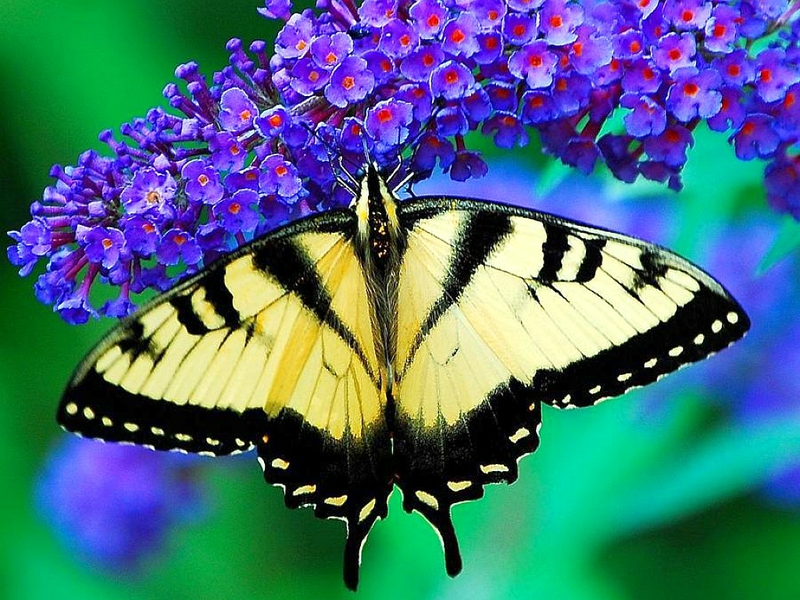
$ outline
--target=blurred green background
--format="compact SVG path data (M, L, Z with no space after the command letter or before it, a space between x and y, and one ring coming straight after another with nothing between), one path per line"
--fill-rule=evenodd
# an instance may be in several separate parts
M453 509L466 568L455 581L445 576L438 538L419 516L402 513L398 494L392 499L389 519L377 524L364 549L360 598L535 598L620 600L646 598L800 598L800 504L770 502L760 491L765 480L800 458L800 420L795 409L748 426L724 403L710 401L692 368L650 388L588 410L563 413L545 409L542 449L522 461L516 485L489 487L484 499ZM109 323L70 327L33 297L33 278L21 279L5 260L0 260L0 462L3 474L0 597L9 599L136 598L160 599L265 598L353 598L340 582L344 532L341 522L316 520L309 510L287 511L280 490L265 486L254 458L205 461L194 471L204 495L204 512L190 523L172 529L165 545L134 572L105 571L75 558L42 517L34 502L35 484L48 455L63 436L54 421L55 407L71 371ZM179 63L196 59L207 75L226 64L225 42L231 37L271 39L270 25L255 13L255 0L127 0L110 3L97 0L5 1L0 8L0 186L2 231L19 228L28 218L28 204L41 195L52 163L73 164L81 150L101 147L95 136L162 103L160 92ZM653 204L673 234L660 241L702 261L702 243L717 224L739 220L755 207L775 232L791 238L795 230L764 208L760 165L738 163L722 137L700 133L687 168L685 191ZM651 196L668 195L654 185L623 186L598 174L594 192L598 205L636 197L645 211ZM534 147L492 157L522 169L545 168L539 189L555 186L563 172L538 156ZM764 364L747 356L761 352L755 341L728 350L728 365ZM730 378L730 395L742 392L734 387L762 373L716 371L718 389ZM782 334L787 355L800 344L775 319L768 326L773 340ZM465 192L488 197L506 197L496 184L476 182ZM790 321L800 314L796 301L771 308ZM740 239L728 239L731 257L742 250ZM561 212L575 215L566 201Z

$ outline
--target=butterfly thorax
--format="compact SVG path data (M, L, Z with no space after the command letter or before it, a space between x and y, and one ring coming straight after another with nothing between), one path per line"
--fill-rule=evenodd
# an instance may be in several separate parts
M397 340L397 302L399 273L403 248L406 242L405 236L398 219L396 198L375 165L370 165L361 183L355 206L358 221L355 245L357 253L365 272L369 296L373 301L371 308L371 320L376 346L376 354L382 358L384 370L382 374L385 392L390 395Z

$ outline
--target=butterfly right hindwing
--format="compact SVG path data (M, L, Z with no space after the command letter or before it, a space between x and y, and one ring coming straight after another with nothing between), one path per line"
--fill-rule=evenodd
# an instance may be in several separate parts
M732 343L746 332L749 322L744 312L719 284L695 266L667 250L628 237L527 210L464 199L422 198L400 205L400 221L408 235L399 280L398 318L399 326L394 392L397 408L398 485L403 491L405 509L420 511L442 535L449 570L460 563L449 514L451 504L481 496L484 483L517 479L517 460L537 447L542 403L561 408L586 406L648 383L686 363L696 361Z

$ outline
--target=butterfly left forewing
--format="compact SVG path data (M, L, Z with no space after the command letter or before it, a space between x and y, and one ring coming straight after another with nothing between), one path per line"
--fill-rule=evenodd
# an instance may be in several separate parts
M459 560L449 512L451 504L480 496L485 483L516 480L518 458L537 448L541 403L562 407L586 406L653 381L684 364L699 360L737 340L748 329L749 321L737 303L708 275L673 253L638 240L539 213L475 201L454 199L420 199L399 205L407 240L399 281L397 358L394 394L397 405L397 430L394 437L405 509L420 511L439 530L444 542L449 572L457 571Z
M258 240L167 292L113 330L79 367L65 393L57 417L65 428L86 436L170 449L221 455L256 447L266 480L283 488L287 506L314 505L317 516L342 518L348 525L345 572L348 585L355 586L361 547L374 521L385 514L390 487L390 444L379 365L376 356L365 280L352 241L356 218L351 211L337 211L305 219Z

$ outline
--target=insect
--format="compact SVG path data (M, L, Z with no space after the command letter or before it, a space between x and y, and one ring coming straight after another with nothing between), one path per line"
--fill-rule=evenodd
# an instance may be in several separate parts
M387 515L387 501L395 485L402 491L404 510L418 512L434 526L442 541L447 572L455 576L463 566L451 517L452 504L481 497L486 484L516 480L518 459L538 448L542 403L559 408L585 407L648 383L730 345L747 331L750 321L738 303L709 275L670 251L630 237L525 209L455 197L422 197L400 203L374 163L358 183L352 207L309 216L261 237L167 291L113 329L79 366L65 392L57 415L62 427L85 436L216 456L256 449L266 482L283 487L287 507L313 506L315 516L345 520L344 581L349 588L357 587L362 546L375 521Z

